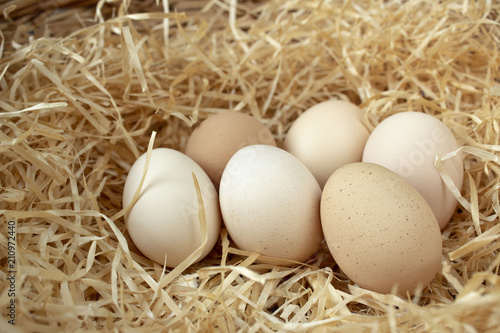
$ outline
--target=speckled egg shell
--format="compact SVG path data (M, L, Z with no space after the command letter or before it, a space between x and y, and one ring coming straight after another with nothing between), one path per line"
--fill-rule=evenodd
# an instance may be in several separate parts
M440 230L432 210L426 201L415 188L402 178L384 167L375 164L359 162L347 165L337 170L329 179L323 191L321 202L321 215L323 231L330 251L338 265L349 278L363 288L382 293L390 293L394 285L398 285L398 292L402 294L411 293L419 286L425 287L431 282L439 268L442 249L442 244Z

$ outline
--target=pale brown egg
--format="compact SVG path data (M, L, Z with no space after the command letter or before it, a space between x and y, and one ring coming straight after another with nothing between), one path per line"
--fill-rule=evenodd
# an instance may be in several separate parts
M353 282L366 289L381 293L391 293L393 287L397 286L399 294L413 293L418 287L425 287L432 281L440 267L442 248L441 233L432 209L416 189L401 177L386 168L376 164L360 162L346 165L338 169L329 179L324 188L321 201L321 216L323 232L329 249L339 267Z
M211 179L217 189L218 189L221 177L225 167L230 158L240 149L246 146L257 144L263 144L276 146L276 143L269 129L255 118L249 115L238 112L225 112L210 117L203 121L192 133L188 141L185 153L202 167Z

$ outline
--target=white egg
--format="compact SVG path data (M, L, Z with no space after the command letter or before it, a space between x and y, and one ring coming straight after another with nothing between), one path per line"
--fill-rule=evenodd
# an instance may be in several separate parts
M366 143L362 161L382 165L405 179L417 189L430 205L436 217L441 229L448 223L457 205L457 200L442 180L440 175L434 164L436 157L453 151L459 148L452 132L439 120L428 114L417 112L403 112L391 116L382 121L371 134ZM457 156L443 162L444 166L457 188L461 191L463 179L463 162L461 156Z
M126 226L132 240L137 247L146 257L162 265L166 262L166 266L173 267L178 265L201 246L203 237L200 223L198 198L192 174L194 173L198 181L202 196L206 218L207 240L206 246L196 261L200 260L208 254L216 243L220 230L221 220L217 193L210 179L200 166L187 156L175 150L166 148L152 149L150 162L146 177L138 199L125 217ZM146 153L135 162L130 170L125 183L123 195L123 207L129 206L140 183L145 165L146 159Z
M241 149L233 155L223 172L219 191L222 216L230 236L238 248L251 252L257 252L263 255L278 258L303 261L309 258L318 248L323 239L320 218L320 211L321 189L311 172L294 156L282 149L268 145L252 145Z

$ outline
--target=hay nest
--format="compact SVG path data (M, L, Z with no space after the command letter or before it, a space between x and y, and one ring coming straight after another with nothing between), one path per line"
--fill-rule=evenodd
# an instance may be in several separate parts
M372 1L300 0L239 1L233 0L189 1L83 1L51 0L40 3L24 0L2 2L0 28L0 282L0 331L12 332L112 331L117 332L188 331L257 332L286 331L494 331L500 326L500 227L499 220L500 161L499 12L499 1L376 0ZM465 158L465 178L462 193L455 193L461 204L443 233L442 267L433 282L419 294L406 298L374 293L354 286L335 264L325 246L306 264L287 267L278 263L257 263L257 255L236 250L224 229L214 250L200 263L169 270L144 258L131 243L124 225L121 198L125 177L135 159L152 145L183 150L193 125L215 113L234 109L251 114L268 126L280 143L295 117L312 105L333 97L359 104L372 128L390 114L410 110L428 113L443 121L455 134ZM7 307L15 300L15 326Z

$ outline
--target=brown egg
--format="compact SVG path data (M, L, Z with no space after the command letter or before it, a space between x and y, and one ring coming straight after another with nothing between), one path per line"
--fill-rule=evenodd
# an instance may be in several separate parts
M240 149L246 146L257 144L277 145L269 129L255 118L249 115L238 112L225 112L210 117L203 121L200 126L195 129L191 135L188 141L185 153L202 167L208 175L218 190L221 177L225 167L230 158Z
M376 164L361 162L346 165L338 169L329 179L324 188L321 201L321 217L323 231L330 251L339 267L354 282L366 289L381 293L391 293L393 287L398 286L398 294L414 293L417 287L425 287L432 281L440 267L442 248L441 233L434 214L428 203L416 189L401 177L386 168Z

